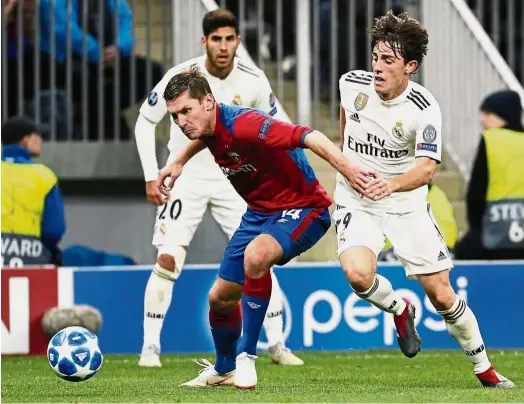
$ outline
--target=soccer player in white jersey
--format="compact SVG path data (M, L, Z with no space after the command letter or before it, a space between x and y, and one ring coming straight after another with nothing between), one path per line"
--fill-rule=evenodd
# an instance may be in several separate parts
M207 55L192 59L169 70L164 77L154 88L142 106L135 130L137 145L145 177L147 199L158 207L153 240L158 251L157 260L146 287L144 306L144 341L139 366L160 367L160 336L165 316L171 303L174 283L178 278L183 267L188 247L208 205L214 218L230 239L238 226L246 209L246 205L216 164L212 155L207 149L195 156L184 168L184 173L177 182L168 201L156 187L158 166L155 150L155 126L166 116L167 108L163 96L166 85L174 75L193 66L199 67L206 77L218 102L254 107L282 120L288 120L286 115L277 109L275 97L264 73L256 67L246 64L234 56L240 43L237 18L226 9L217 9L206 14L203 20L203 32L202 43ZM268 342L268 350L273 362L286 365L302 365L303 361L294 355L285 345L283 334L282 303L282 294L276 277L272 274L273 288L264 326ZM189 141L172 121L169 147L171 160L183 149Z
M426 201L427 187L441 158L442 149L441 114L438 103L430 92L410 79L421 63L427 51L428 34L421 24L404 13L397 17L389 11L385 16L378 18L369 30L372 44L372 72L352 71L342 76L339 83L341 99L340 120L343 151L350 161L369 173L369 180L361 193L357 192L338 174L334 197L337 207L333 215L336 223L339 259L348 281L357 295L381 309L393 314L400 350L408 357L414 357L420 350L421 341L415 327L415 307L407 300L400 297L386 278L376 273L377 259L387 237L393 245L395 253L403 265L408 277L419 281L432 304L444 319L450 335L457 340L472 363L477 377L485 387L514 387L513 383L495 371L489 360L476 318L466 302L456 295L450 284L449 273L453 266L445 243Z

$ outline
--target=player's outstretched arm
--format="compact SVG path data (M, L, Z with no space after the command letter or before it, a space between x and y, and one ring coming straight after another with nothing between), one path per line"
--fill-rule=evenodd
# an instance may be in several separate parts
M363 170L351 163L343 154L338 147L334 144L321 132L314 130L306 135L304 139L304 145L316 154L328 162L347 179L351 187L361 194L365 193L366 185L369 176L375 176L374 172Z
M159 171L156 183L157 188L161 194L168 196L170 191L173 187L176 180L181 174L184 166L192 157L207 147L203 141L199 140L193 140L186 146L173 162ZM165 181L168 177L170 179L166 185Z
M416 160L416 166L402 175L390 180L386 180L380 177L377 177L366 185L365 195L371 199L376 200L382 199L390 195L394 192L405 192L413 190L430 183L437 166L437 161L428 157L418 157Z

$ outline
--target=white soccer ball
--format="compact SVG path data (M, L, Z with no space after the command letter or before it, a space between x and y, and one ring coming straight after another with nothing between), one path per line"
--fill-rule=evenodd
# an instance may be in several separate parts
M47 355L48 361L53 371L60 377L68 381L75 382L83 381L92 377L97 373L101 366L103 361L103 356L98 345L98 339L96 335L83 327L73 326L64 329L55 334L48 344Z

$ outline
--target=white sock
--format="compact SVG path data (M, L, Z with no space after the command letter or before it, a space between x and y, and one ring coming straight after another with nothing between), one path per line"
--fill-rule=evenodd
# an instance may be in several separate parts
M152 271L146 287L144 303L144 346L153 345L160 347L160 336L163 325L164 318L171 303L173 290L174 281L165 277L163 277Z
M457 296L454 304L450 309L443 311L437 311L445 320L449 333L460 345L473 364L475 373L481 373L490 368L491 364L488 358L484 343L481 335L476 317L464 300Z
M265 319L263 324L268 341L268 346L270 347L274 346L280 342L285 345L283 333L283 316L282 293L277 279L272 270L271 272L272 282L272 289L269 303Z
M376 273L375 279L371 287L367 290L363 292L355 292L358 296L374 305L384 311L398 315L402 313L406 306L405 302L393 289L391 284L388 279Z

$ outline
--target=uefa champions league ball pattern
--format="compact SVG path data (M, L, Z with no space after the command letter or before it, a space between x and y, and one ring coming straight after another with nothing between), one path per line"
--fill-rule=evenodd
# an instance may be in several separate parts
M48 345L47 354L48 361L53 371L60 377L68 381L77 382L87 380L95 375L102 365L103 357L98 345L98 339L96 335L83 327L74 326L68 327L58 332L51 340Z

